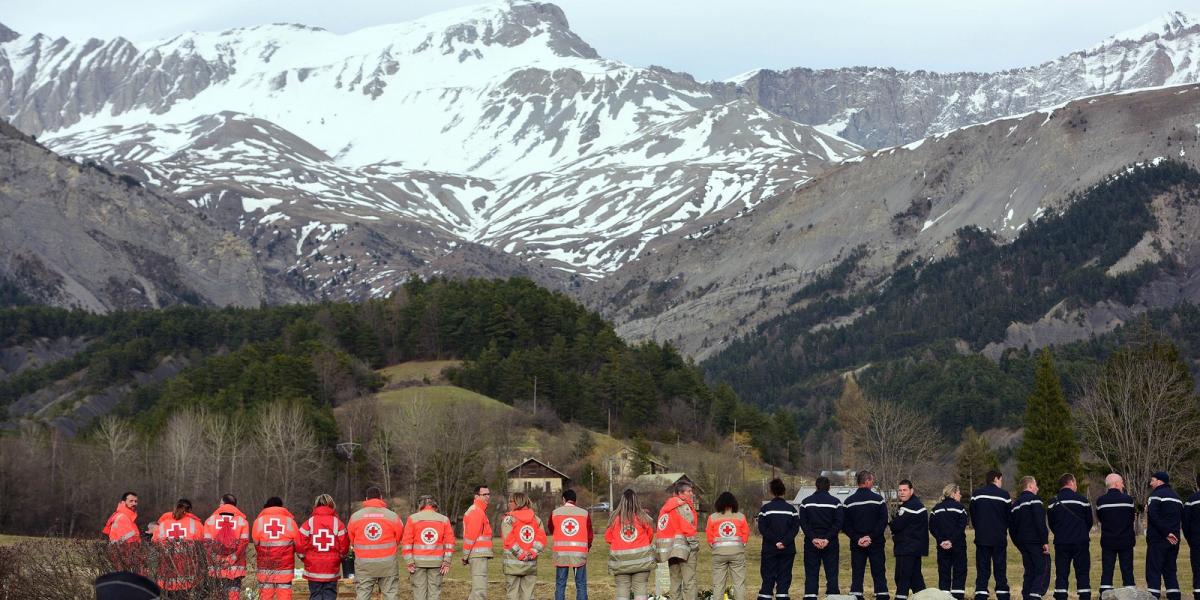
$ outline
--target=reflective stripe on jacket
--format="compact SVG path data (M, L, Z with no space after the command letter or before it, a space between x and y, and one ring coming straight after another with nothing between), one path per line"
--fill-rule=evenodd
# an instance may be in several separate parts
M137 516L136 512L128 508L123 501L118 503L117 507L106 523L102 531L106 536L110 543L140 543L139 530L136 521Z
M586 564L588 552L594 539L589 512L570 503L553 510L551 522L552 546L556 566L567 567L580 567Z
M724 512L710 515L706 527L706 538L714 556L737 556L745 553L745 547L749 537L749 525L744 515L739 512Z
M246 549L249 543L249 524L244 514L234 505L221 504L205 522L204 539L216 542L210 548L212 562L209 567L210 575L218 578L231 579L245 576L247 572Z
M385 577L395 575L398 571L397 559L404 530L402 519L380 499L368 499L363 503L363 507L354 513L349 520L349 539L355 554L355 569L357 574L375 577Z
M639 519L629 524L621 523L619 516L614 516L604 536L610 548L608 564L609 571L614 574L632 574L652 571L655 567L654 528L649 524ZM649 522L649 516L643 513L644 518Z
M336 515L333 509L327 506L318 506L314 508L312 516L301 525L299 532L301 537L297 540L296 551L302 555L304 566L304 578L309 581L328 582L340 579L341 561L348 551L349 542L345 526Z
M295 542L299 536L298 527L292 514L285 507L268 507L263 510L254 521L252 529L252 539L255 545L256 567L256 578L261 583L285 583L290 584L294 576L295 554Z
M666 562L672 558L687 560L693 551L698 550L697 531L697 518L695 510L690 502L678 496L671 496L664 504L659 514L656 537L658 558L659 562Z
M424 568L431 568L449 564L455 547L455 539L452 526L447 517L438 513L432 509L426 509L410 515L403 531L402 546L405 563Z
M529 507L517 509L506 514L502 521L502 532L504 543L504 556L503 571L505 575L519 576L536 574L536 564L537 556L546 546L547 538L541 521ZM522 554L526 554L526 560L519 559Z
M203 538L203 524L197 516L191 513L186 513L177 521L171 511L160 516L152 533L152 541L160 546L160 557L157 573L157 583L165 591L182 591L191 589L201 580L196 553L201 552L195 543Z
M494 556L493 551L493 531L486 513L487 503L477 499L465 512L463 518L463 538L462 543L463 557L467 559L485 557L489 558Z

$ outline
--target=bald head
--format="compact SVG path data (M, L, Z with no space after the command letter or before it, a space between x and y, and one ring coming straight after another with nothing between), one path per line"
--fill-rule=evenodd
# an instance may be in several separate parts
M1121 475L1114 473L1109 473L1105 479L1105 484L1108 489L1115 489L1123 491L1125 487L1123 478Z

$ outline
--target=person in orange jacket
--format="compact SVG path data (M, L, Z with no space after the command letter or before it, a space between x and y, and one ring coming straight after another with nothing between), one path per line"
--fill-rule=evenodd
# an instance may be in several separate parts
M475 485L473 504L465 512L462 520L463 524L462 561L464 565L468 565L471 579L471 589L467 600L486 600L488 562L493 556L493 531L486 513L491 495L490 489L486 486Z
M706 537L713 553L713 598L722 598L732 581L732 600L745 600L746 560L746 544L749 538L749 525L744 515L740 513L737 498L731 493L726 491L719 495L714 505L715 512L709 517L706 528Z
M419 498L418 503L420 510L410 516L404 528L402 544L403 554L413 587L414 600L439 600L443 577L449 570L455 544L455 539L452 525L447 517L437 512L438 504L432 496L424 495Z
M239 600L242 580L247 573L246 551L249 541L249 524L245 515L238 509L236 497L232 494L224 494L220 505L205 522L204 538L210 545L210 556L209 575L220 580L228 600Z
M401 518L387 506L378 487L371 486L367 489L362 507L351 515L349 522L349 539L355 554L355 587L358 598L370 598L377 587L384 600L396 600L399 596L399 547L403 534L403 523Z
M616 599L624 600L644 600L648 599L648 580L656 564L654 543L655 525L649 514L642 508L635 492L631 489L626 489L613 511L611 520L604 536L609 546L608 569L615 577Z
M203 523L192 511L192 504L187 498L182 498L177 501L175 509L160 516L157 522L152 528L152 539L161 554L159 564L157 583L164 592L184 592L193 588L199 582L201 575L198 571L197 557L194 553L198 551L197 542L203 539Z
M304 562L304 577L308 582L310 600L337 600L337 587L340 576L342 558L348 553L350 543L345 526L336 514L336 505L333 498L328 494L322 494L316 498L313 513L299 528L301 536L297 542L296 552L301 555Z
M136 522L137 516L136 510L138 503L138 495L134 492L128 491L123 493L114 512L107 521L102 531L110 543L109 556L113 564L114 569L137 572L141 571L141 562L139 558L140 531Z
M660 512L657 524L657 545L659 562L668 562L670 578L670 597L674 600L696 600L697 595L696 576L699 543L696 538L697 534L698 517L695 507L695 496L691 483L680 481L672 487L674 493L664 504Z
M509 509L502 521L502 532L505 553L503 569L506 579L508 600L532 600L536 582L537 556L546 547L547 539L541 520L532 510L529 499L524 493L516 492L510 495L508 503Z
M295 544L300 535L293 515L283 505L282 500L278 497L271 497L266 502L263 509L256 518L252 527L252 539L255 547L256 565L256 577L259 584L261 600L291 600L295 561Z

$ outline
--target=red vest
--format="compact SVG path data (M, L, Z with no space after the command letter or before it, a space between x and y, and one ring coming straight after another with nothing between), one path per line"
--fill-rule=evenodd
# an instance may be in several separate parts
M301 537L297 544L297 552L302 554L305 569L304 578L311 581L325 582L336 581L340 579L341 560L346 554L349 548L349 542L345 526L336 515L332 508L325 506L316 506L312 515L299 529Z
M173 512L168 512L159 517L157 524L153 529L152 540L159 545L160 556L157 581L161 589L168 591L180 591L192 589L198 582L200 576L196 553L201 551L195 543L203 538L203 524L197 516L191 513L186 513L178 520L174 519Z
M205 522L204 539L213 541L212 550L212 561L209 567L210 575L220 578L231 579L245 576L247 571L246 549L249 544L249 524L245 516L236 506L221 504Z
M256 554L256 577L260 583L290 583L294 575L295 555L295 540L299 536L298 527L291 513L285 507L268 507L263 510L254 521L252 533Z
M578 507L571 502L554 510L552 514L552 523L553 541L552 548L556 566L569 567L579 567L585 565L591 544L591 529L590 516L587 510Z

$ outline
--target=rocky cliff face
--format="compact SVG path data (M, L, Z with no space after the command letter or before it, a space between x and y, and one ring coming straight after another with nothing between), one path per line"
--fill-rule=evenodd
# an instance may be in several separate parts
M128 179L121 179L97 166L84 166L58 156L8 125L0 122L0 247L0 276L13 282L27 295L43 303L99 311L130 308L158 308L178 303L253 306L263 302L291 300L297 296L282 286L269 284L247 244L211 224L195 211L179 207Z
M865 67L817 70L801 68L778 71L764 69L713 87L729 97L746 96L777 113L872 149L908 143L941 132L1062 103L1075 98L1109 92L1200 81L1200 67L1195 50L1200 43L1200 21L1185 13L1172 12L1153 22L1109 38L1092 48L1078 51L1040 65L994 73L944 73Z
M839 264L857 248L864 254L851 275L852 287L881 284L898 265L919 258L937 258L953 250L947 242L961 226L975 226L992 231L1002 240L1015 239L1026 223L1068 202L1071 193L1093 184L1131 164L1170 157L1195 164L1198 155L1199 87L1186 86L1133 93L1113 94L1072 102L1061 107L948 132L904 146L867 153L821 176L791 194L764 203L746 215L713 226L693 228L653 243L641 257L588 290L589 302L618 323L622 336L671 340L688 353L703 359L766 319L788 310L790 299L798 289ZM1159 305L1199 296L1194 285L1179 283L1174 287L1187 293L1161 294ZM1172 254L1195 272L1196 258L1181 250ZM1023 333L1017 327L1011 341L1019 345ZM1187 222L1178 227L1200 229L1200 222Z

